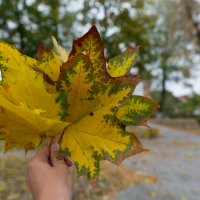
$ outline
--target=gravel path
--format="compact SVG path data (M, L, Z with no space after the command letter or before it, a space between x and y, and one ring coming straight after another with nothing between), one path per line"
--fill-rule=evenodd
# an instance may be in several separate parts
M112 200L152 200L150 199L159 200L200 200L200 135L192 135L188 133L174 129L158 125L152 124L151 127L155 127L159 128L160 132L160 136L158 139L148 140L143 140L144 146L152 151L148 153L142 154L138 156L127 159L124 163L129 168L135 170L139 170L147 174L152 174L156 176L158 180L154 183L144 182L137 185L121 192L120 191L119 195Z

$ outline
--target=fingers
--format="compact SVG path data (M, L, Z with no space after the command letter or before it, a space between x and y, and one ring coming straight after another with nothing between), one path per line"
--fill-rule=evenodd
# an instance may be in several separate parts
M50 152L50 160L53 167L56 166L61 165L65 165L66 167L65 161L63 159L59 159L58 156L58 152L60 148L59 144L55 142L51 145Z
M47 144L45 145L38 150L35 155L34 158L36 158L45 162L49 163L49 158L50 152L49 147Z
M69 167L73 166L72 165L72 162L68 157L64 157L65 164Z
M35 160L43 161L47 163L53 165L51 166L56 166L58 164L67 165L67 167L71 167L72 165L72 161L67 157L58 158L58 152L60 148L59 144L55 142L53 143L52 144L50 148L48 145L46 145L42 147L38 150L33 158Z

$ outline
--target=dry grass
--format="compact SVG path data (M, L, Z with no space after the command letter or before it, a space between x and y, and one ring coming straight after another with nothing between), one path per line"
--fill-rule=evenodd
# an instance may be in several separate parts
M110 199L111 196L115 196L118 192L131 186L133 186L139 183L144 183L148 180L151 182L156 182L157 178L153 175L146 175L140 171L134 171L130 170L126 167L124 165L116 166L106 161L104 161L101 165L101 173L99 177L99 179L96 186L91 193L89 185L87 185L87 181L85 180L80 181L80 179L75 183L79 186L75 188L75 192L76 194L74 198L76 200L82 199L93 200L103 200ZM82 192L85 191L87 192Z
M101 164L101 173L98 181L96 186L92 191L90 185L87 180L83 177L77 177L74 169L72 169L72 173L74 178L74 200L80 200L84 199L91 200L100 200L110 199L110 197L116 195L120 191L126 188L141 182L145 183L146 182L150 181L154 182L158 180L153 176L146 175L139 171L132 171L128 169L122 165L118 167L106 161ZM31 195L26 185L25 179L26 175L26 169L28 158L23 157L15 155L11 156L10 155L6 157L0 157L0 200L32 200Z

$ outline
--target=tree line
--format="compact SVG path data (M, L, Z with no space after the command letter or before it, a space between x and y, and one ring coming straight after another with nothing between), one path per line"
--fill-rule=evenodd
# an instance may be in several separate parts
M196 67L193 61L193 57L200 54L200 2L196 0L118 0L78 0L74 1L70 0L14 0L0 0L0 39L15 45L21 52L34 57L40 42L43 41L47 46L51 47L51 34L55 36L62 45L69 50L73 39L82 35L84 30L95 24L100 32L105 48L105 54L108 59L115 55L129 46L140 46L140 52L138 61L132 73L140 73L146 90L153 90L157 92L156 98L160 105L160 112L167 114L166 105L169 98L169 93L167 90L167 84L171 82L181 82L189 87L188 79L192 77Z

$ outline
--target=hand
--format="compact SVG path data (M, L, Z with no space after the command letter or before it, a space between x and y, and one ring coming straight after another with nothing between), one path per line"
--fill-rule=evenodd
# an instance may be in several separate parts
M59 144L53 143L50 148L46 145L38 150L34 157L30 160L28 166L28 170L27 183L31 191L34 200L72 200L72 178L68 167L72 165L71 161L67 159L63 159L61 160L57 159L57 153L59 149Z

